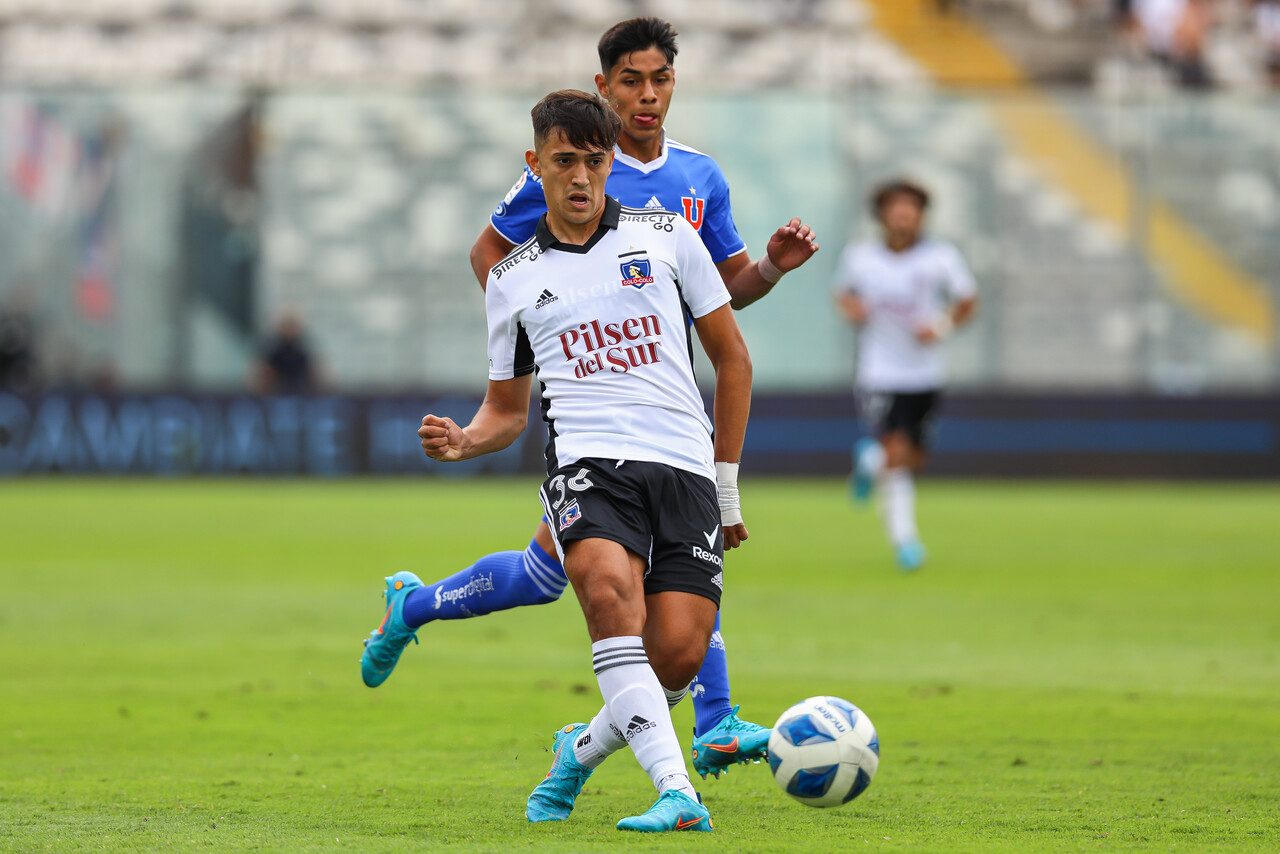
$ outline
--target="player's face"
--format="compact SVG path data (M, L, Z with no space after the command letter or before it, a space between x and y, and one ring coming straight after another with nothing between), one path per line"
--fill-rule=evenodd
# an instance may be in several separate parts
M600 94L607 99L622 120L622 133L639 143L651 142L660 135L674 88L675 72L664 53L656 46L622 56L607 76L596 74L596 82Z
M581 225L589 223L603 212L605 185L613 163L613 151L577 149L572 146L561 131L555 130L543 143L538 150L527 152L526 159L534 174L541 178L549 216L573 225Z
M880 212L881 220L888 235L892 238L909 243L914 242L919 236L923 223L923 209L913 197L903 194L896 194L887 199Z

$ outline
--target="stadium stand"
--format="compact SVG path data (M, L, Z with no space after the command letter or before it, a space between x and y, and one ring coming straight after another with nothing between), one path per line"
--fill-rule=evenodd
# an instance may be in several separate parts
M381 0L364 3L339 0L109 0L87 4L69 0L1 0L0 5L0 69L8 80L31 83L114 82L201 79L270 86L328 83L395 85L524 85L535 89L568 73L576 78L591 75L593 47L602 27L640 11L685 21L688 42L701 67L723 69L722 77L731 87L745 89L803 80L806 86L835 87L870 81L891 83L913 74L866 24L867 10L860 4L838 0L677 3L666 2L576 4L553 0L514 4L493 0Z
M1254 384L1268 381L1280 261L1274 249L1280 202L1273 173L1280 147L1267 102L1242 98L1135 100L1140 85L1169 92L1170 80L1131 48L1102 0L970 0L943 12L934 0L729 0L573 3L568 0L369 0L0 0L0 71L8 85L7 103L44 108L46 119L89 128L112 114L129 129L129 156L120 162L120 298L131 307L113 327L70 336L122 351L122 374L134 383L162 383L173 362L159 345L142 348L137 330L164 324L171 309L164 290L179 249L153 237L179 216L175 200L200 142L236 116L248 92L269 91L260 115L257 314L260 330L283 305L299 307L341 386L476 386L457 366L481 364L483 322L464 251L518 172L530 94L565 85L590 86L600 28L636 12L670 16L681 28L681 101L673 115L679 138L713 150L735 180L735 209L749 242L768 232L778 199L796 199L796 184L821 187L796 203L831 222L833 247L860 221L866 188L886 175L909 171L940 191L935 228L967 250L987 296L979 333L955 344L960 382L1015 385ZM193 381L230 384L242 378L253 340L210 313L197 309L183 344L214 356L192 359ZM767 149L813 145L812 132L727 108L748 91L759 104L770 91L791 102L812 96L813 121L837 141L832 151L820 143L802 175L779 174ZM843 330L834 324L813 339L824 355L819 369L784 351L760 359L762 382L833 387L848 373ZM41 228L19 197L0 195L15 277L39 265L20 244ZM768 320L791 329L826 307L821 278L835 261L818 259L808 288ZM1252 44L1251 18L1232 0L1212 33L1216 44ZM1037 80L1083 84L1050 97L1031 85ZM77 251L73 228L40 238ZM1219 70L1230 50L1210 47L1209 64ZM1247 89L1261 78L1215 73ZM759 138L763 151L740 144L745 133Z

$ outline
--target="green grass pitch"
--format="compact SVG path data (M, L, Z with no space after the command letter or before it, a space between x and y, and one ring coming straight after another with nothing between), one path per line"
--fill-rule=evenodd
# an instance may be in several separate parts
M882 763L871 789L845 808L813 811L784 796L761 765L697 784L717 823L715 834L629 835L613 830L617 818L646 809L655 794L628 752L616 756L594 775L569 822L531 826L523 818L524 798L548 767L550 735L558 725L588 718L600 705L581 616L571 595L551 605L427 627L383 688L367 690L357 675L360 641L381 620L381 578L403 568L433 580L494 549L524 547L538 517L533 480L174 481L56 480L0 482L0 850L7 851L750 851L1280 851L1280 487L1273 485L1010 484L922 482L919 514L932 562L913 576L895 571L874 511L852 509L836 480L746 480L742 494L752 540L727 560L724 626L735 693L744 716L768 724L789 704L816 693L842 695L869 713L880 731ZM687 706L675 712L685 748L693 718Z

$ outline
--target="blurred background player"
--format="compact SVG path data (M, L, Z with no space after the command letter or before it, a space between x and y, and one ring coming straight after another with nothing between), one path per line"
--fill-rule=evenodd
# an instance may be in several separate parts
M923 564L926 554L917 531L913 475L924 465L930 423L936 413L944 378L941 344L947 336L974 316L977 297L974 279L958 249L949 243L923 238L922 229L929 196L922 187L902 179L882 185L873 195L872 208L883 230L883 240L851 244L840 256L833 293L841 313L858 331L858 360L855 385L860 411L874 437L861 439L854 450L854 498L865 501L877 483L882 491L882 509L888 536L901 569L914 570Z
M307 341L300 315L293 311L286 311L279 317L271 338L264 345L254 376L250 379L256 391L265 394L304 394L316 391L320 385L316 360Z
M536 150L527 151L526 162L542 182L547 208L533 236L491 271L486 288L490 385L481 406L467 427L428 414L419 431L425 453L441 462L467 459L508 447L525 428L533 373L538 372L549 436L541 501L555 524L555 546L581 605L592 642L594 672L605 704L590 724L570 724L556 733L552 768L529 797L525 816L532 822L566 820L586 779L609 755L629 747L660 794L646 813L619 820L617 829L643 831L711 831L711 818L693 788L670 716L705 657L723 587L723 553L748 538L737 496L737 472L750 406L752 371L749 353L730 307L730 296L703 243L677 213L624 207L605 193L619 124L617 115L594 94L569 90L548 94L532 111ZM694 374L690 321L713 368L715 430L707 416ZM388 580L389 599L399 580L411 588L419 579L402 571ZM574 289L592 288L590 299L575 298Z
M597 89L619 115L622 125L606 190L624 205L678 212L697 230L732 298L733 308L741 308L766 295L782 275L806 262L818 249L813 232L796 217L773 233L764 255L753 263L734 224L727 181L714 159L668 138L663 126L675 84L676 31L668 22L649 16L617 23L600 38L598 48L602 72L595 77ZM402 611L411 630L435 619L464 619L514 607L555 601L568 583L553 547L550 531L544 519L526 550L491 553L462 571L406 595ZM769 729L738 718L732 704L724 645L718 613L710 649L691 689L695 709L694 768L699 774L718 773L728 765L762 756L767 744ZM475 242L471 254L472 268L483 287L491 267L532 235L546 208L541 182L527 167ZM367 644L361 668L367 685L376 686L388 677L410 636L390 640L379 629Z
M35 346L35 325L29 306L31 299L26 291L16 291L0 308L0 391L22 393L34 390L37 386L37 367L38 361Z

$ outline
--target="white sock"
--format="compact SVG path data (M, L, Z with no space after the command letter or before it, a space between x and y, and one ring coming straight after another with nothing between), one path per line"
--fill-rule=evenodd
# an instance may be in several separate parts
M606 705L597 714L592 720L587 729L574 744L574 754L577 761L589 768L596 768L609 756L626 747L626 742L620 731L614 723Z
M654 783L660 794L670 789L677 789L696 799L696 793L689 779L682 749L676 736L667 705L667 697L650 664L640 636L626 636L605 639L592 644L593 666L608 711L639 763Z
M857 458L856 464L860 472L873 478L878 478L884 469L886 458L885 450L882 444L877 442L867 444Z
M666 696L669 709L674 709L679 703L689 692L689 687L687 686L678 691L673 691L663 686L663 690Z
M900 546L906 543L916 541L918 537L915 514L915 494L913 478L910 470L904 467L885 470L882 486L886 529L890 540L894 546Z

